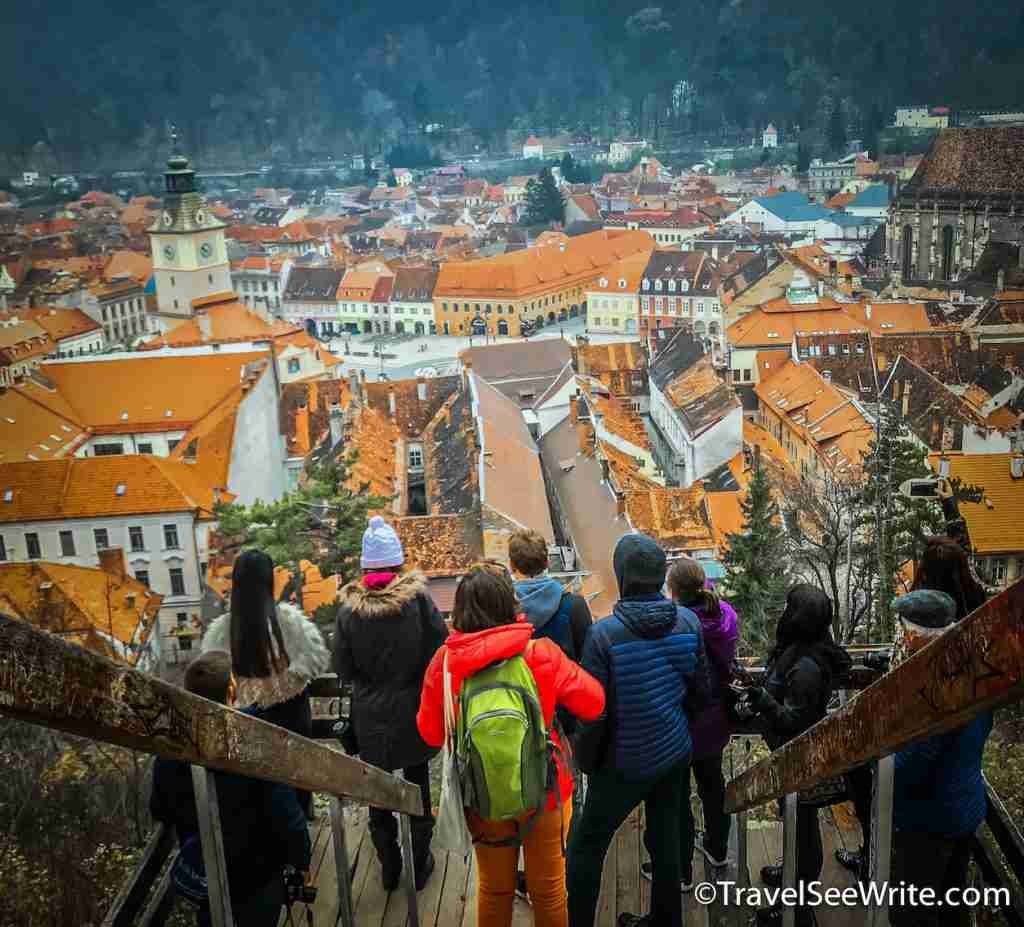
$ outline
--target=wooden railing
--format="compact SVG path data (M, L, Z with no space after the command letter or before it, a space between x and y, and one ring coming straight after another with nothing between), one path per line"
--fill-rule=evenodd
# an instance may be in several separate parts
M784 842L783 885L794 886L796 854L795 839L797 792L865 764L875 764L872 809L871 878L874 883L888 883L891 846L894 752L914 742L959 727L980 713L1024 696L1024 580L1011 586L809 729L733 780L727 785L726 808L740 819L747 810L775 799L783 799ZM982 869L995 879L998 873L993 846L998 846L1016 881L1024 877L1024 844L997 796L990 792L989 829L993 839L976 856ZM888 925L888 911L878 905L869 912L871 925ZM784 925L793 925L795 912L790 907L784 910ZM1009 916L1024 914L1015 895Z
M420 790L401 779L312 740L192 694L163 681L84 650L22 622L0 615L0 713L28 722L191 764L199 817L214 927L233 927L218 813L213 769L280 783L331 795L332 830L339 884L339 922L347 927L352 921L342 804L346 799L399 813L405 887L409 903L409 923L418 924L412 860L410 816L423 814ZM111 924L126 925L144 903L161 855L166 859L167 838L158 834L150 839L136 885L123 888Z

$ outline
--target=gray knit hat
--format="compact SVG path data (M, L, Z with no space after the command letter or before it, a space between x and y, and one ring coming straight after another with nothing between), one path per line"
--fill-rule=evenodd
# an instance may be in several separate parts
M400 541L394 529L378 514L370 519L368 527L364 533L362 543L361 565L362 569L372 569L401 566L404 562L404 552Z

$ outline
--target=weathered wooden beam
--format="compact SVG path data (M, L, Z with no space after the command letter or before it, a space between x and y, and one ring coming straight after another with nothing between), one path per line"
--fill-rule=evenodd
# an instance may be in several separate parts
M238 774L285 783L301 789L339 795L368 805L417 815L423 813L420 789L368 764L276 726L202 698L156 678L80 648L18 620L0 614L0 713L25 721L149 753Z
M889 754L917 740L958 727L982 711L1024 696L1024 582L1020 580L803 734L788 743L728 784L725 809L732 812L748 809Z

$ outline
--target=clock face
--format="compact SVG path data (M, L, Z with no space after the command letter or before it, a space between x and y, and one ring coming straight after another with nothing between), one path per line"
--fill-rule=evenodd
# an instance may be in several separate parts
M165 227L170 227L173 223L173 218L171 213L165 210L162 214L162 222Z
M163 254L164 258L168 261L174 261L176 252L174 246L169 244L164 246L163 250Z
M212 256L213 250L211 245L209 242L205 242L200 245L199 251L200 257L207 261Z

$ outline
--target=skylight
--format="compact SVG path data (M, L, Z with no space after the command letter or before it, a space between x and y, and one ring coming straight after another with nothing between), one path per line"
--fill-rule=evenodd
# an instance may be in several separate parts
M115 488L115 494L118 496L123 496L126 491L126 484L122 483L118 483Z
M8 489L4 491L3 498L4 503L11 503L13 500L13 490Z

